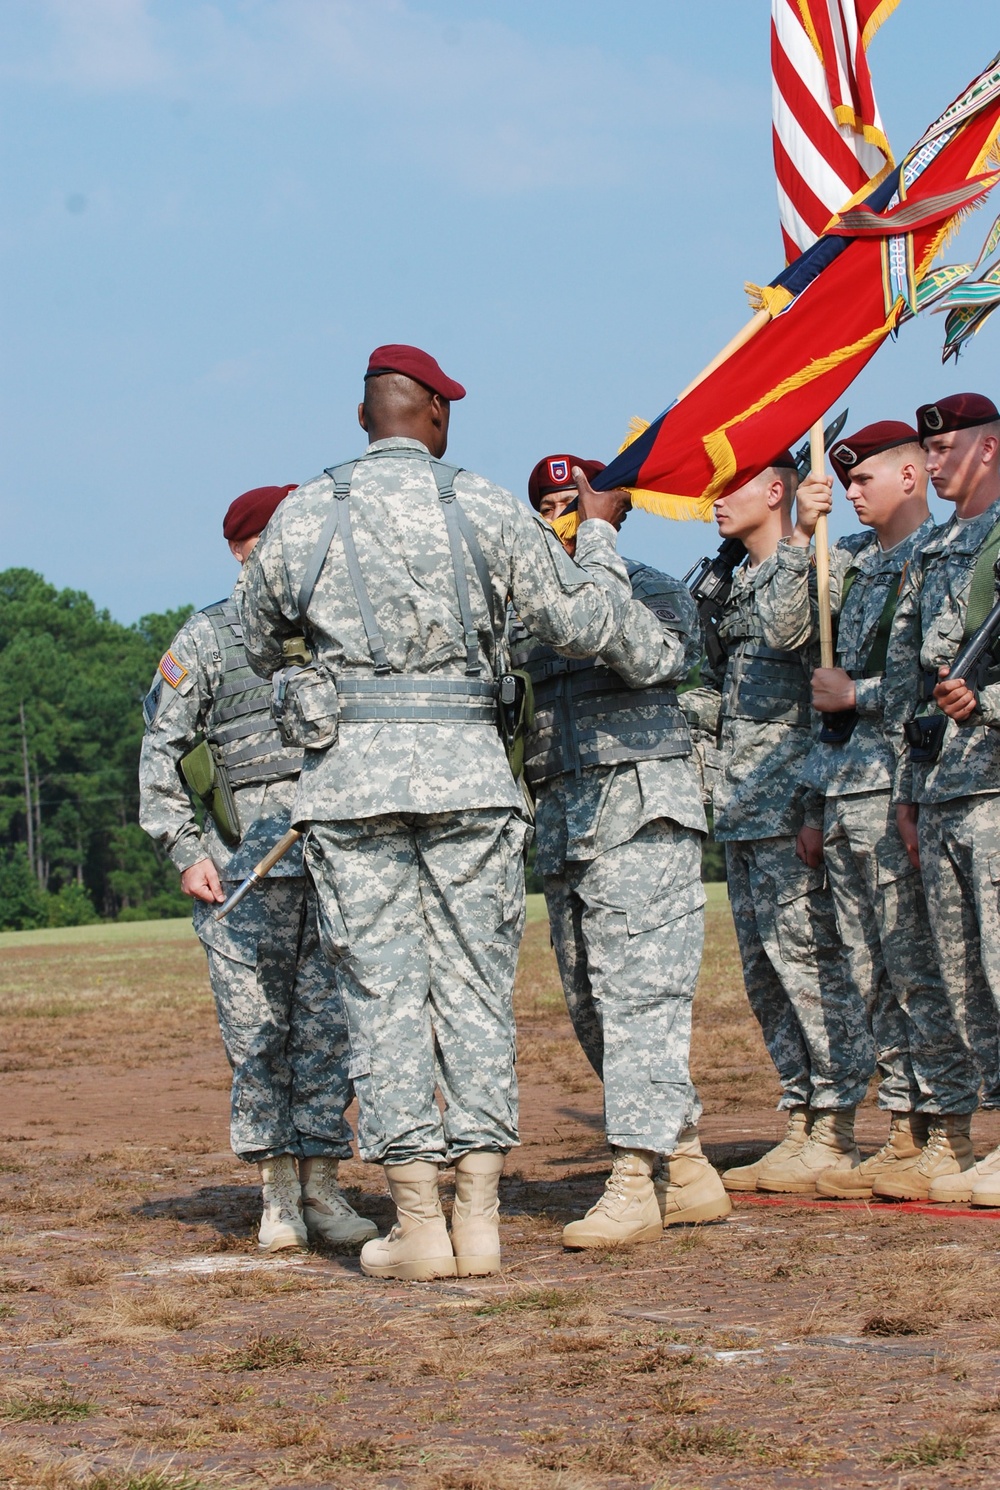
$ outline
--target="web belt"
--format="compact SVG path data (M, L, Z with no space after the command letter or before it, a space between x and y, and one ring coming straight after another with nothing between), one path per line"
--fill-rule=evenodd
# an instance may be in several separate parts
M389 678L354 679L344 678L338 683L341 722L450 722L496 724L496 685L492 680L440 679L397 675Z

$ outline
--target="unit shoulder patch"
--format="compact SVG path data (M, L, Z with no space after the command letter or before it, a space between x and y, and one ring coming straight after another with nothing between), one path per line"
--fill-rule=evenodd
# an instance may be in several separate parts
M158 670L167 683L176 689L188 674L188 669L182 665L169 649L161 659Z

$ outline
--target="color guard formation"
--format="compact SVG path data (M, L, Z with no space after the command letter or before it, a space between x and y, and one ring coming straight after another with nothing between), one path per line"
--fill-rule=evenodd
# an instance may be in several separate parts
M194 903L233 1079L232 1148L261 1169L263 1249L363 1242L361 1265L370 1276L419 1280L499 1271L498 1179L519 1135L512 989L524 915L524 856L533 829L567 1007L582 1047L602 1080L611 1172L597 1204L563 1230L567 1248L650 1241L666 1226L724 1218L733 1192L926 1199L1000 1207L1000 1151L974 1162L971 1113L1000 1101L1000 654L987 647L973 677L951 678L950 663L990 617L1000 541L1000 411L981 395L956 395L918 409L916 426L880 421L837 441L830 457L862 527L832 552L838 665L820 669L812 532L832 503L832 481L800 476L788 452L714 506L720 534L746 549L709 645L685 585L616 551L629 494L590 487L601 465L564 453L542 459L528 481L530 504L445 460L451 407L465 392L419 349L392 344L372 353L358 415L369 446L300 487L257 488L232 504L223 531L242 569L233 595L190 618L164 657L148 698L141 775L143 826L170 854ZM748 997L779 1079L788 1132L760 1162L716 1174L698 1143L700 1104L689 1074L691 1012L704 940L701 853L708 806L722 842ZM361 1158L383 1164L398 1220L384 1239L342 1197L336 1167L351 1151L344 1111L356 1094ZM863 1161L854 1141L854 1114L875 1073L890 1127L883 1148ZM304 838L223 921L217 908L291 825ZM454 1166L456 1195L449 1226L437 1190L441 1167ZM927 479L955 514L935 528L926 503ZM559 516L578 503L577 531L561 540Z

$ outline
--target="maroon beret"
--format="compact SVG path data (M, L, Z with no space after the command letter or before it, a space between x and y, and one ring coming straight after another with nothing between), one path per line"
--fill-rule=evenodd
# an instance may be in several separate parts
M876 454L905 445L920 443L916 429L902 421L886 420L871 424L837 442L830 451L830 460L845 489L850 487L852 469Z
M958 393L940 400L936 403L920 406L915 415L921 443L931 435L974 427L1000 420L1000 412L990 398L974 393Z
M239 542L263 532L274 512L287 495L296 488L297 483L284 486L266 486L247 491L233 501L226 513L223 524L223 537L230 541Z
M579 467L589 481L606 467L601 461L582 459L569 454L556 454L544 458L533 468L528 481L528 494L530 503L536 511L540 510L541 496L568 489L576 493L575 483L572 476L572 467Z
M435 359L421 349L403 344L386 344L375 349L370 357L364 380L392 372L400 373L415 380L449 401L457 401L466 396L466 390L462 385L446 376Z
M771 463L771 468L778 469L788 469L798 472L798 467L796 461L792 453L788 448L779 453Z

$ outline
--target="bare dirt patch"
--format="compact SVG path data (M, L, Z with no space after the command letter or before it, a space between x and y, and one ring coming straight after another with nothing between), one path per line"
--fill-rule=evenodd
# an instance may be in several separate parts
M255 1178L227 1150L228 1073L218 1040L201 951L187 927L175 923L0 938L0 1139L0 1484L49 1490L194 1490L198 1487L413 1487L417 1490L561 1490L885 1486L908 1490L992 1485L1000 1417L1000 1220L872 1208L738 1202L732 1221L626 1251L564 1254L559 1228L596 1198L606 1167L599 1086L571 1036L543 920L528 926L517 991L523 1139L504 1177L503 1277L432 1285L381 1284L362 1276L353 1257L314 1254L282 1261L257 1255ZM707 1113L702 1133L717 1163L758 1153L781 1132L772 1073L744 999L727 906L713 898L693 1060ZM379 1171L355 1163L344 1166L350 1197L383 1225L391 1218ZM981 1151L1000 1141L1000 1119L981 1115L974 1131ZM886 1119L866 1107L860 1133L872 1148L882 1140Z

